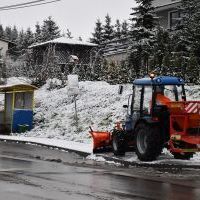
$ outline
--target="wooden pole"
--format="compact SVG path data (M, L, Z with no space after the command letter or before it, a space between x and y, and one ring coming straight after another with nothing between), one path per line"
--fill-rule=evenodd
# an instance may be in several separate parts
M75 119L77 125L78 123L78 117L77 112L77 108L76 95L74 95L74 99L75 107Z

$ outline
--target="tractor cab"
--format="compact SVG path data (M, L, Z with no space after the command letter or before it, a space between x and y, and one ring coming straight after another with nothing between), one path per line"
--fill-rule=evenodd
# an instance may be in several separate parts
M175 158L188 159L192 157L194 153L200 151L200 101L186 101L186 96L183 79L175 77L161 76L157 77L153 77L138 79L133 82L133 93L129 99L127 109L128 107L127 117L124 126L124 138L123 142L127 144L131 141L133 141L135 149L139 159L145 161L150 161L155 159L160 154L163 147L167 146ZM114 152L117 154L120 148L116 148ZM118 146L122 145L118 141ZM114 139L117 138L115 135ZM114 144L116 143L113 139Z
M128 102L128 106L123 106L128 108L127 111L127 118L125 128L128 131L132 131L139 120L145 120L151 123L157 122L161 118L166 118L162 120L167 120L167 116L169 114L168 105L172 102L186 101L186 97L184 85L184 81L180 78L172 77L161 76L155 78L151 77L147 78L137 79L133 82L133 94L130 95Z

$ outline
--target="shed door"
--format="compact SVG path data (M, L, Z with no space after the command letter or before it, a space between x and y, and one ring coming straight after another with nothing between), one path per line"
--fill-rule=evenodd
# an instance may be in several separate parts
M22 125L28 125L28 130L32 129L33 113L33 92L17 92L19 93L15 93L15 98L14 109L13 118L12 131L14 132L18 132L19 130L19 126Z

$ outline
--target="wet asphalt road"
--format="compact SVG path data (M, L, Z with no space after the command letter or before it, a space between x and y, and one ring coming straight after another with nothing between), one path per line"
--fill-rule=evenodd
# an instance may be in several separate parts
M0 142L0 200L36 200L88 200L92 199L103 200L116 200L125 199L152 200L150 199L167 200L196 200L200 199L200 179L198 175L185 177L180 176L179 178L170 175L164 176L153 176L154 171L148 169L136 168L131 169L119 168L112 166L106 166L98 164L93 161L88 161L76 154L72 153L62 152L41 147L29 145L4 143Z

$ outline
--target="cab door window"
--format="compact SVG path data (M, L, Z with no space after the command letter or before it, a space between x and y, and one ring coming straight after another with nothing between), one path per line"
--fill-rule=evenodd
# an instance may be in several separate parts
M146 86L144 89L144 93L143 108L143 114L150 114L152 105L152 86Z
M139 113L140 109L141 95L142 90L142 86L136 86L134 90L134 103L133 107L134 111L138 111Z

